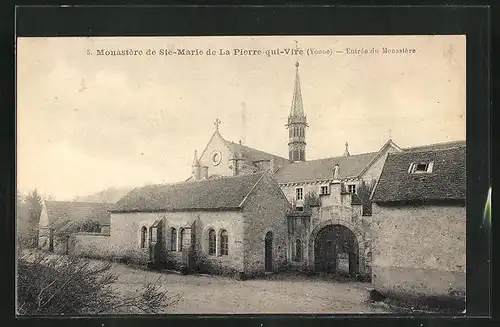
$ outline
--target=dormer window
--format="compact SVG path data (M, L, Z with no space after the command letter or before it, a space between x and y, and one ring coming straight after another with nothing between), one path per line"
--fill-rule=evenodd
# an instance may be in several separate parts
M296 188L296 200L303 200L303 188Z
M354 194L356 193L356 185L354 184L350 184L352 185L348 185L348 192Z
M420 162L416 163L412 163L409 168L408 172L412 174L427 173L431 173L433 169L433 163L435 162Z

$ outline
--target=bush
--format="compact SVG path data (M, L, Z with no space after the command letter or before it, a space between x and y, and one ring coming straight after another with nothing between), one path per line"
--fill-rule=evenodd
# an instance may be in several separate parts
M17 288L17 312L21 315L88 315L106 313L114 313L120 310L126 310L137 309L141 312L150 313L156 313L178 302L180 298L178 295L169 296L168 291L162 291L159 280L153 283L145 282L141 289L127 297L122 296L112 287L118 277L112 270L114 263L95 261L69 256L52 255L42 252L25 252L19 252Z

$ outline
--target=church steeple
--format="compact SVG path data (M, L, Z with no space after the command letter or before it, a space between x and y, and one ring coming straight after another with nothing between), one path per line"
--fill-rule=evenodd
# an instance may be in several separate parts
M291 108L288 120L287 128L289 131L289 140L288 144L289 150L289 160L294 161L306 161L305 150L306 143L305 140L305 131L308 126L306 116L304 113L301 90L299 74L299 62L297 61L295 65L296 67L296 74Z
M296 67L296 72L294 88L292 103L290 114L290 116L295 116L299 117L304 116L303 106L302 99L300 83L299 72L298 67L299 69L299 62L297 61L295 65Z

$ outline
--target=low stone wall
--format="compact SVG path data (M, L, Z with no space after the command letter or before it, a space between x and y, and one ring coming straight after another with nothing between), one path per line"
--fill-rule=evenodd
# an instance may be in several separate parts
M404 306L409 307L429 306L439 308L457 309L460 313L465 307L465 291L466 276L464 272L449 271L434 269L425 269L379 266L373 266L372 283L374 288L383 295Z
M465 296L466 275L462 272L447 271L435 269L423 269L399 267L375 266L373 268L372 282L375 287L382 292L396 294L401 293L416 296L441 296L458 297Z
M109 234L93 233L79 233L74 235L74 245L72 248L72 254L79 256L93 258L107 258L111 256L112 252L110 248Z

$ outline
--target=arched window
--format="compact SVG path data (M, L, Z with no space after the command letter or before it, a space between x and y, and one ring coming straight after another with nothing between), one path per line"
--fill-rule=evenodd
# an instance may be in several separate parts
M141 229L140 248L145 248L146 246L147 230L147 229L144 225Z
M176 251L177 247L177 230L175 228L171 228L170 248L171 251Z
M297 239L295 243L295 261L300 262L302 261L302 243L300 239Z
M208 234L208 254L211 255L215 255L216 253L216 234L215 230L211 229L210 230Z
M183 228L181 228L180 231L180 237L178 251L182 251L184 240L185 229Z
M228 255L228 235L226 230L222 230L220 234L220 255Z

